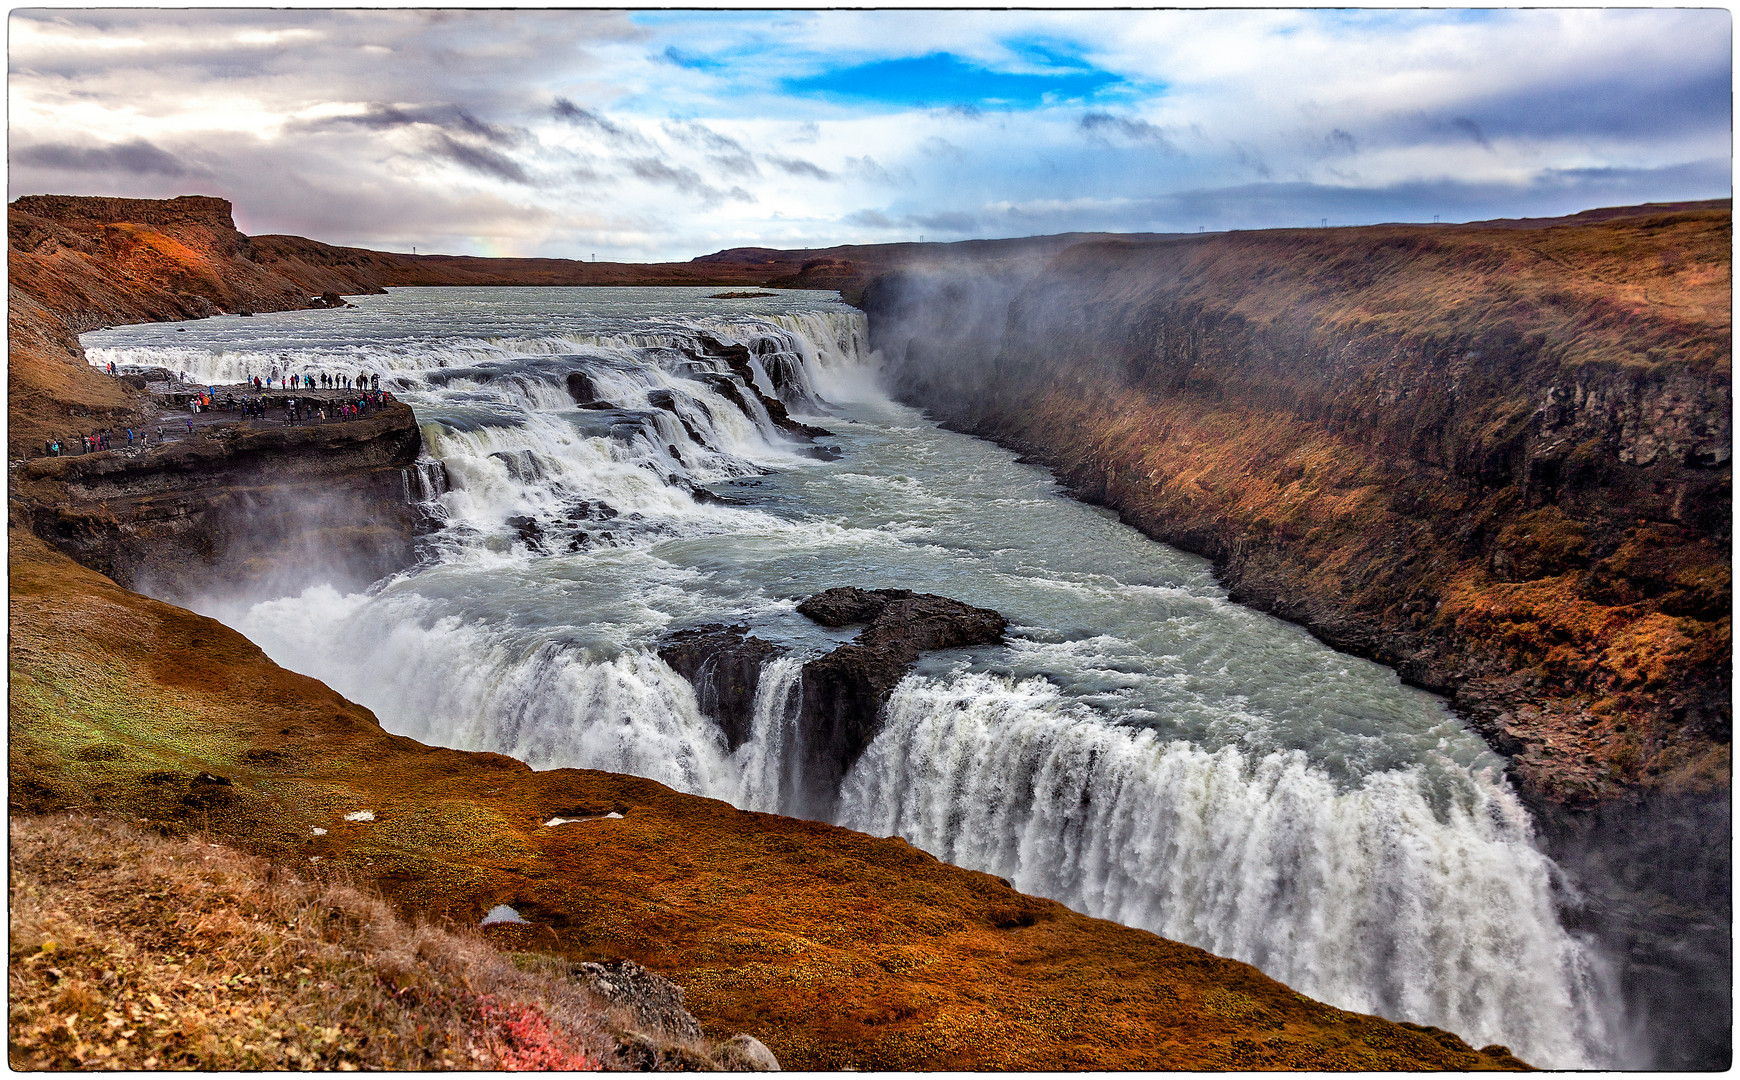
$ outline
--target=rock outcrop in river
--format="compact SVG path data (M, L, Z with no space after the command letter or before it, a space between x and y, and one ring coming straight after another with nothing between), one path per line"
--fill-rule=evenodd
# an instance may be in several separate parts
M923 651L1000 643L1008 622L999 613L944 597L898 589L867 590L841 586L810 596L797 605L797 612L828 628L866 624L854 640L803 664L796 721L804 746L802 803L817 817L826 820L842 779L880 730L883 705ZM658 654L695 686L701 711L718 722L732 750L747 741L764 664L786 651L774 643L748 635L746 626L708 625L675 632L663 641Z

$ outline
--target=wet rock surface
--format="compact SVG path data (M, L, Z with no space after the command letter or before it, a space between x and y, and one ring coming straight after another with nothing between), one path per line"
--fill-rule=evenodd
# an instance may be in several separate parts
M293 425L207 419L179 439L140 449L31 459L13 473L11 493L36 533L76 559L126 586L166 597L191 597L215 581L292 584L305 568L358 587L414 562L415 537L428 524L411 498L413 464L422 444L412 409L397 402L350 421Z
M804 665L800 722L806 741L805 776L811 798L829 804L838 790L840 781L880 729L882 705L923 651L999 643L1007 623L999 613L931 594L916 594L907 590L870 590L837 588L810 596L796 610L826 627L868 623L854 641Z
M798 719L804 744L803 793L809 814L826 818L843 777L880 730L883 704L923 651L1000 643L1007 623L1000 613L940 596L896 589L870 590L844 586L816 594L797 604L797 611L821 625L833 628L867 624L854 640L808 662L803 666ZM702 712L719 723L733 751L750 737L755 698L765 663L788 651L778 644L748 635L748 627L713 624L681 630L664 638L658 655L694 685Z
M658 649L659 656L694 686L701 711L717 722L726 735L728 747L733 751L750 737L755 699L764 664L785 652L776 644L749 635L747 626L710 625L680 630L666 637Z

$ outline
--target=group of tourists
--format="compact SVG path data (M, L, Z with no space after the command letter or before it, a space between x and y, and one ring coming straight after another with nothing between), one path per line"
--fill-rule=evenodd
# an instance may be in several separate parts
M336 377L323 374L320 378L331 384L343 383L354 392L337 401L305 398L287 398L283 404L283 420L290 423L350 419L372 413L396 401L391 392L378 390L379 376ZM124 434L126 448L161 444L164 440L163 426L157 425L154 441L148 432L127 427L120 434L109 428L81 434L74 440L47 439L44 443L44 453L49 456L64 456L71 453L83 454L112 450ZM212 385L189 396L187 403L191 415L217 410L238 413L244 418L263 420L268 419L268 405L264 396L219 394L216 386ZM271 381L254 376L248 382L258 393L269 389ZM279 379L281 384L293 379L309 385L316 381L314 376L291 376ZM192 415L184 420L190 436L196 426ZM109 363L110 374L115 374L114 363Z
M249 383L256 392L272 388L275 381L278 389L338 389L379 390L380 375L362 372L354 376L338 376L323 371L315 374L303 373L282 373L274 369L272 373L263 379L259 376L250 376Z
M81 433L75 444L78 448L77 453L82 454L112 450L112 440L120 437L110 429L102 429L91 433ZM50 439L45 441L44 447L46 456L65 456L69 448L58 439ZM124 429L127 447L132 447L135 443L135 431L129 427ZM138 433L140 445L147 445L149 441L147 433L142 431ZM158 433L161 442L161 428Z
M282 405L284 422L294 422L353 418L379 409L395 400L390 392L370 390L336 401L287 397ZM254 398L244 397L237 402L226 398L219 405L253 419L267 419L267 406L264 397Z

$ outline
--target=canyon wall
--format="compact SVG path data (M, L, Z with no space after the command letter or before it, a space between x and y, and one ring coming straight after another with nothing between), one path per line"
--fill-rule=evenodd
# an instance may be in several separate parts
M896 271L870 282L862 302L895 392L953 427L1001 441L1049 467L1077 496L1110 506L1151 537L1210 557L1234 598L1301 624L1336 647L1392 665L1407 681L1442 693L1502 754L1554 852L1591 890L1594 927L1631 955L1627 984L1652 1011L1727 1009L1728 830L1730 732L1730 217L1725 203L1519 227L1475 226L1299 230L1079 244L1046 261L990 273ZM1665 1048L1663 1061L1726 1059L1724 1030ZM1677 966L1672 989L1644 984Z

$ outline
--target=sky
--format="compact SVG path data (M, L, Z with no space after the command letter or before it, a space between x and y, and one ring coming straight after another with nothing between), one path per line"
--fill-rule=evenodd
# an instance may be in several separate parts
M1730 196L1732 183L1732 23L1726 9L943 11L25 9L9 16L9 192L146 197L209 193L231 199L240 228L386 250L638 261L684 259L735 246L802 247L1098 231L1166 232L1560 215L1600 206Z

